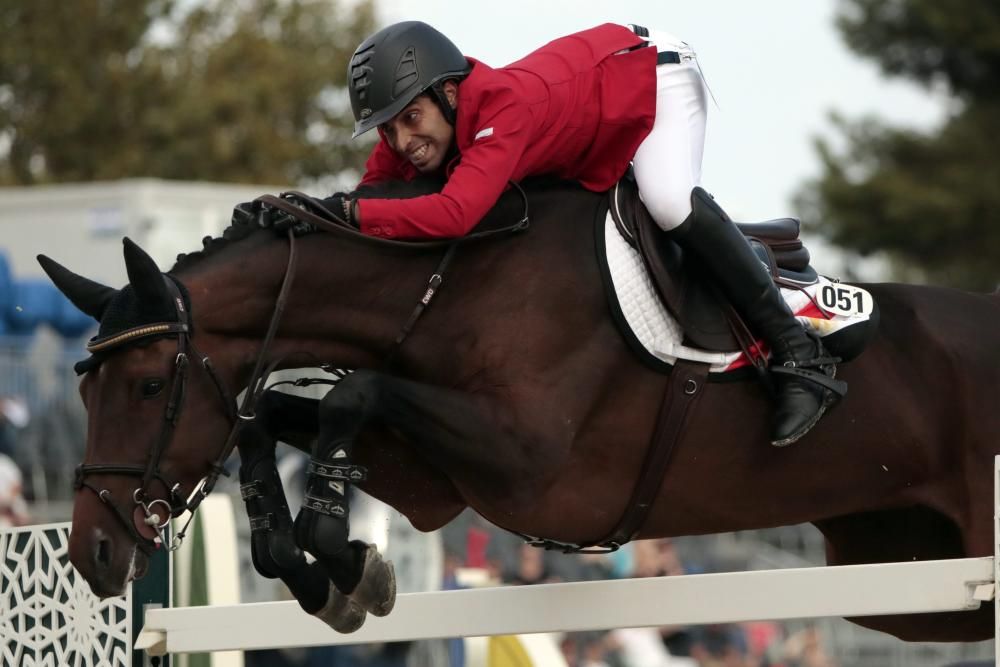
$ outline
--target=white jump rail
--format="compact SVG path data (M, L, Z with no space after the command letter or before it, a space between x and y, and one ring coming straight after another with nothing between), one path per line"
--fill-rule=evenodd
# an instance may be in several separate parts
M153 655L399 641L422 639L594 630L650 626L707 624L757 620L910 614L973 610L989 600L998 605L996 587L1000 557L992 557L665 577L405 594L399 596L394 611L386 618L370 617L358 632L343 636L300 610L296 602L274 602L227 606L149 609L135 647ZM1000 535L1000 460L994 462L996 536Z

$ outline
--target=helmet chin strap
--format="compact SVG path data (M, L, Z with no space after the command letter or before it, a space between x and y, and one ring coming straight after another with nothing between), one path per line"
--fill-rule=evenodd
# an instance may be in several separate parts
M442 81L432 85L428 91L434 100L440 108L445 119L451 126L455 125L457 115L456 110L449 101L443 90Z

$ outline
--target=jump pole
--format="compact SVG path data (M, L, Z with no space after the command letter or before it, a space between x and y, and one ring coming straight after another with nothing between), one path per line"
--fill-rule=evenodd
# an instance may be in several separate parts
M445 638L578 631L651 626L712 624L731 622L849 616L872 616L973 610L992 600L1000 618L996 587L1000 571L1000 456L994 460L994 557L694 575L404 594L398 597L394 611L385 618L370 617L358 632L342 635L302 612L296 602L272 602L224 606L149 609L135 646L154 654L281 648Z

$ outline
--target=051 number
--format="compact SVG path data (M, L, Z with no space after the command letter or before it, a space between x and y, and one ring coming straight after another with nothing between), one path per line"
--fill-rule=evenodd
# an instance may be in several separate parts
M826 310L848 315L864 312L864 303L863 292L844 286L824 285L821 290L820 295L821 304Z

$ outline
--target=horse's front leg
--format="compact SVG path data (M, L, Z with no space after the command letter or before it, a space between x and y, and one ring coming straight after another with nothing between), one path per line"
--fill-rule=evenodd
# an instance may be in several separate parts
M291 413L299 412L298 416L307 424L315 421L317 401L312 401L310 418L307 402L295 401L292 407L286 398L299 398L267 392L257 406L258 419L242 425L237 445L239 450L241 463L239 472L241 489L251 527L251 556L254 567L264 578L280 578L307 613L318 616L336 630L345 633L356 631L365 620L365 612L359 609L332 585L326 569L319 562L307 563L305 556L292 537L292 519L276 464L275 452L276 440L270 430Z
M306 454L310 454L319 431L318 418L319 399L283 393L274 389L263 392L255 407L257 417L255 421L275 440L286 443Z
M520 475L521 458L506 455L498 439L515 430L509 421L499 418L497 405L457 391L411 382L372 371L358 370L342 381L321 400L319 410L319 437L315 446L306 484L306 497L295 523L295 542L324 564L337 588L370 612L380 615L389 612L394 601L395 587L390 564L382 561L373 546L350 540L347 497L349 484L364 478L365 471L354 465L356 439L368 424L377 423L401 435L427 458L438 463L441 468L460 466L477 471L486 479L489 474L512 479Z

